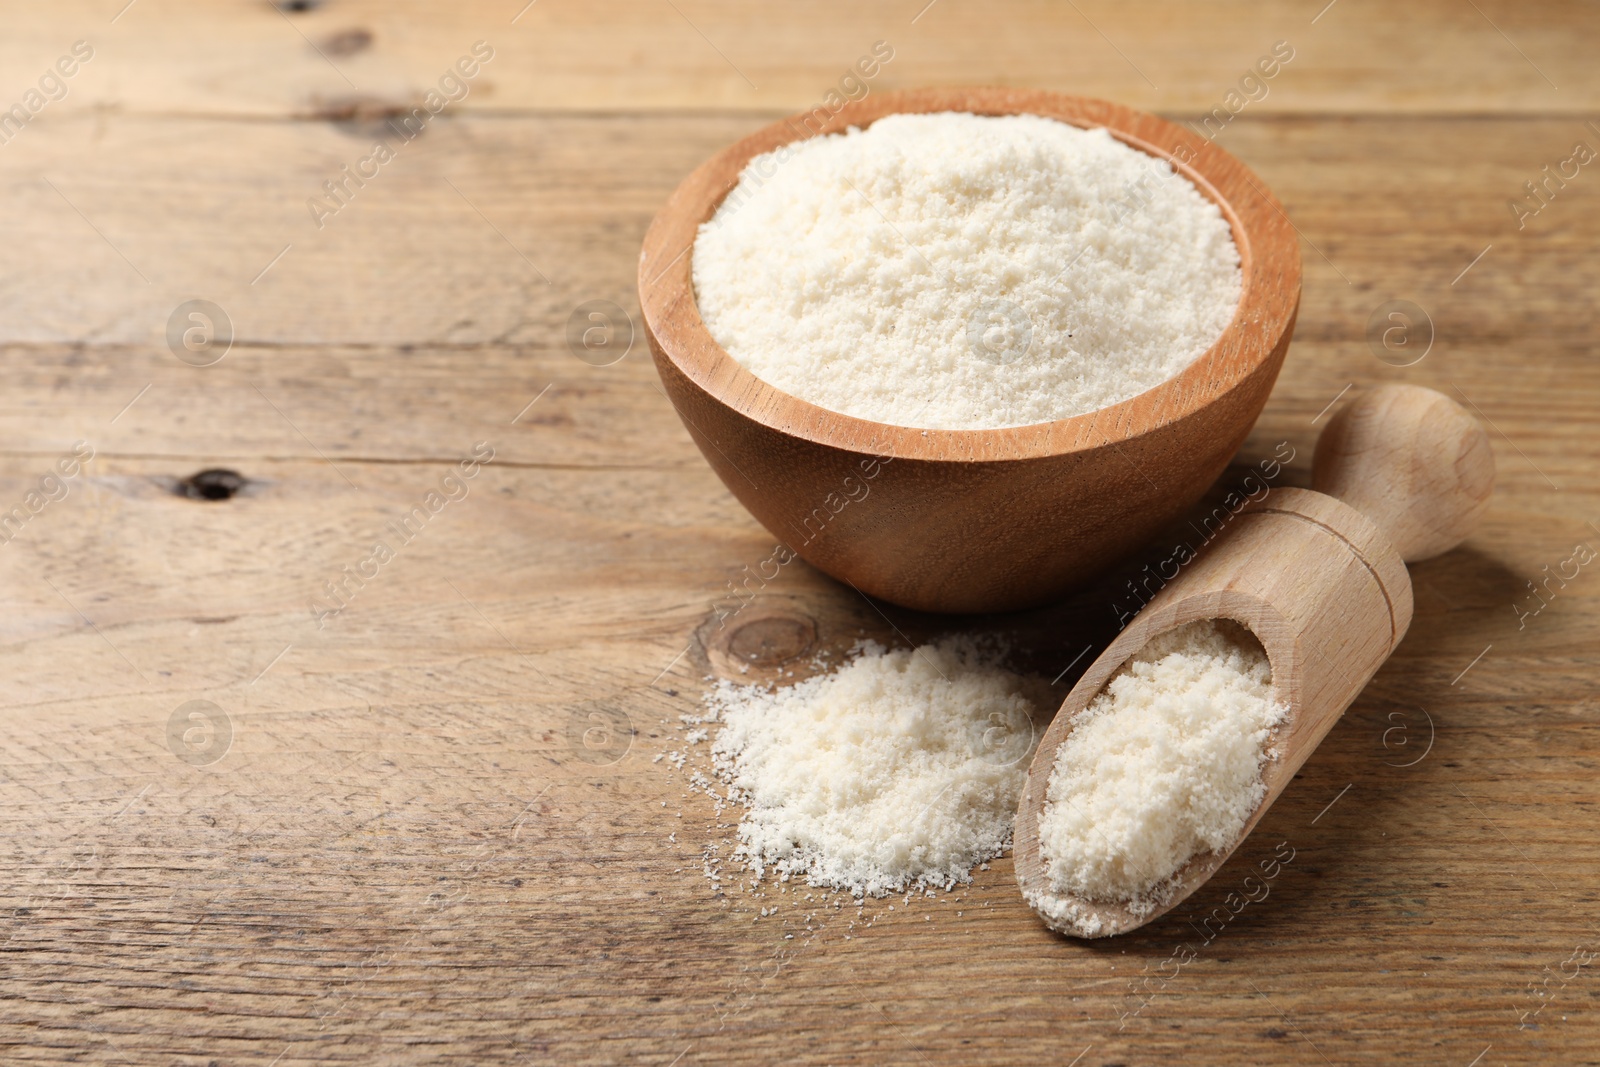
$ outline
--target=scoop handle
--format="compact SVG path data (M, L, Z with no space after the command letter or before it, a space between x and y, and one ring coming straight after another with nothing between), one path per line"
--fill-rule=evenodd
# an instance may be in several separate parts
M1368 516L1392 541L1407 562L1429 559L1456 546L1474 529L1487 506L1496 474L1488 435L1467 410L1437 391L1412 385L1390 384L1371 389L1340 409L1323 431L1314 452L1312 482L1314 490L1336 497Z

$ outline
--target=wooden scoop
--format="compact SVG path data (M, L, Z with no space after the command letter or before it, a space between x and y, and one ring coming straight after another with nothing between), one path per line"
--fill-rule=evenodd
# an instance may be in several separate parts
M1326 426L1314 454L1313 490L1277 489L1238 514L1218 537L1163 587L1080 678L1040 742L1019 806L1015 830L1015 870L1023 895L1053 929L1079 937L1111 936L1134 929L1174 908L1224 864L1405 635L1413 613L1412 588L1404 562L1426 559L1451 549L1471 531L1487 505L1495 475L1488 437L1474 419L1450 398L1416 386L1384 385L1347 404ZM1258 638L1270 661L1275 699L1289 707L1288 716L1271 737L1262 776L1266 794L1234 842L1221 851L1196 855L1170 878L1162 906L1141 917L1122 904L1052 893L1040 853L1039 822L1059 746L1112 675L1151 638L1198 619L1228 619L1242 625Z

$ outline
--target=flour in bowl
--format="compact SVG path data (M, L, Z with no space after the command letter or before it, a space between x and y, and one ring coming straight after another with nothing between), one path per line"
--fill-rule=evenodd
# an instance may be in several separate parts
M1240 258L1228 223L1216 205L1165 161L1118 142L1106 129L1085 129L1033 115L991 117L952 113L888 115L865 129L805 140L752 160L713 218L701 227L692 251L692 274L698 310L713 338L753 375L785 392L836 412L895 425L944 429L986 429L1054 421L1124 401L1176 375L1208 349L1231 321L1242 290Z

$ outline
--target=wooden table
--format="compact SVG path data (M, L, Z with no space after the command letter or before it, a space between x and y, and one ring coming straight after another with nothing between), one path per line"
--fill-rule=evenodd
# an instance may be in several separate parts
M1527 584L1600 547L1600 374L1591 325L1600 269L1600 174L1592 162L1551 190L1536 216L1507 207L1582 142L1600 149L1600 10L1491 1L1091 4L738 5L720 0L473 0L403 12L372 2L208 4L193 0L70 0L7 12L0 101L30 121L0 125L5 253L0 259L0 511L17 508L0 552L5 853L0 1059L9 1064L656 1063L1600 1063L1596 674L1600 581L1591 565L1535 600ZM745 678L773 678L814 621L818 649L966 629L1011 634L1024 664L1052 676L1112 633L1120 574L1066 604L1018 617L941 620L870 603L797 563L729 628L707 630L732 581L774 545L709 471L660 392L641 337L610 366L576 359L565 338L575 308L599 299L638 316L633 276L641 234L669 189L708 153L783 113L814 107L880 39L895 50L869 91L929 84L1020 84L1092 94L1199 122L1279 40L1295 55L1217 135L1276 189L1304 237L1305 289L1296 344L1241 464L1288 444L1296 453L1282 484L1305 484L1319 420L1346 389L1400 380L1441 388L1476 411L1493 433L1501 482L1486 524L1463 548L1416 568L1417 612L1409 637L1234 860L1180 911L1129 938L1084 945L1050 936L1020 902L1005 858L955 894L834 910L704 877L701 854L733 836L668 760L712 675L729 672L728 633L765 658ZM413 140L393 129L479 40L492 54ZM1410 349L1369 344L1376 308L1411 300ZM1274 852L1289 854L1266 899L1237 906L1241 878Z

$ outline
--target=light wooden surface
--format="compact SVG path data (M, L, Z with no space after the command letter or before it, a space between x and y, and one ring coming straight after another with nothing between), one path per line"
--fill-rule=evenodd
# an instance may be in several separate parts
M1600 104L1600 80L1590 48L1600 17L1591 4L1567 0L1526 11L1510 5L1342 0L1312 23L1326 3L1226 1L1198 11L1182 0L1135 5L1016 0L978 5L943 0L872 4L827 0L792 11L761 11L719 0L612 0L597 8L539 0L467 0L446 6L389 5L377 0L300 0L308 10L286 20L279 11L295 2L216 5L200 0L143 0L112 22L128 0L65 0L15 11L0 53L18 88L75 39L88 39L100 50L68 107L85 112L105 106L165 114L283 117L419 96L474 39L488 39L498 51L483 86L466 102L472 110L590 112L601 110L790 112L819 100L875 41L888 41L896 55L874 87L991 84L1060 88L1068 84L1144 109L1206 111L1279 39L1294 45L1298 78L1277 83L1255 111L1389 113L1397 109L1470 115L1488 112L1547 113L1552 109L1586 117Z
M99 35L72 91L1 148L0 500L11 509L82 439L95 457L0 550L5 713L0 748L6 862L0 1056L6 1063L337 1064L1072 1062L1579 1064L1600 1059L1597 946L1596 680L1600 582L1587 564L1534 600L1526 582L1574 569L1575 545L1600 546L1594 322L1600 181L1588 166L1520 231L1505 202L1595 132L1595 8L1430 3L1273 6L935 5L930 10L792 7L534 4L424 10L329 3L287 21L269 6L138 1L95 2L9 12L1 100L15 100L74 40ZM1198 119L1280 38L1299 55L1218 139L1270 183L1304 237L1305 299L1283 375L1234 472L1293 448L1280 484L1305 486L1321 413L1346 387L1401 380L1442 389L1489 423L1500 480L1482 527L1459 549L1413 567L1417 613L1406 639L1231 863L1191 903L1209 911L1269 859L1280 873L1209 945L1177 913L1123 940L1083 947L1048 933L1020 900L1006 859L952 899L820 916L808 932L786 897L714 896L698 856L731 834L665 761L712 672L755 650L749 677L771 678L814 620L818 646L932 636L950 623L874 605L794 562L745 611L758 634L708 626L733 580L774 546L707 467L670 408L641 344L607 368L574 359L563 333L577 303L606 298L629 311L644 228L677 181L715 150L821 97L877 38L898 48L876 89L943 82L1036 85ZM349 59L354 81L386 108L413 100L477 39L494 39L493 85L436 121L319 231L305 200L371 149L375 120L319 121L313 101L352 92L295 28L313 39L367 27L373 43ZM961 624L1012 633L1063 692L1113 633L1125 573L1053 609ZM321 630L309 603L480 441L496 457ZM238 339L213 367L182 364L163 340L172 310L197 297L225 307ZM1426 357L1404 369L1378 360L1365 338L1375 308L1402 298L1426 308L1437 334ZM195 699L227 715L232 745L205 767L206 730L168 747L168 720ZM174 494L178 481L220 465L250 479L233 499L206 503ZM620 759L609 726L638 729Z
M647 232L639 262L640 314L663 384L707 461L751 513L809 564L865 594L913 609L964 613L1018 610L1059 601L1191 508L1232 459L1262 410L1286 354L1300 297L1301 267L1297 237L1281 206L1237 158L1174 123L1096 99L1017 89L934 89L872 96L810 126L806 114L779 120L712 157L675 189ZM999 115L1035 114L1082 126L1098 127L1163 158L1206 190L1231 222L1241 261L1242 291L1236 316L1208 350L1170 380L1127 400L1077 417L1027 427L953 431L894 426L828 411L761 382L730 356L709 333L695 303L688 250L753 158L807 137L864 126L895 112L945 112Z

